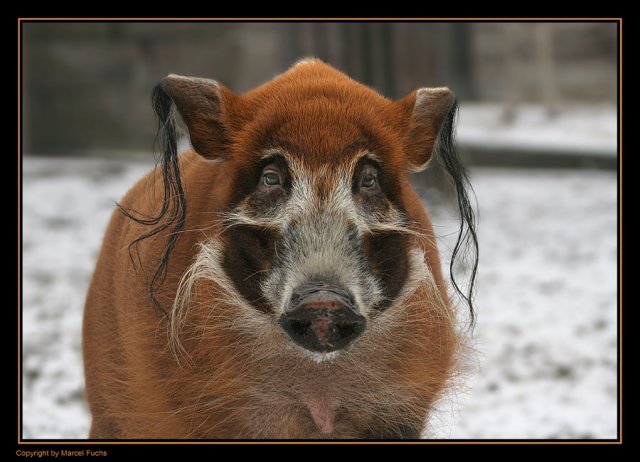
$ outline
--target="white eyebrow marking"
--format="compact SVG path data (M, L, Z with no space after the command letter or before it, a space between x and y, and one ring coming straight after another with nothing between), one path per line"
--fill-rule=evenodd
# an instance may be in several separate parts
M381 165L384 165L384 162L374 153L370 151L365 149L357 154L354 160L355 160L354 165L363 157L367 157L377 162Z

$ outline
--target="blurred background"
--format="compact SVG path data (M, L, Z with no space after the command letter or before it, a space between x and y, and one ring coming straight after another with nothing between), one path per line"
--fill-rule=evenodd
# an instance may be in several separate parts
M500 102L504 110L489 119L518 126L518 111L526 103L538 103L549 116L560 116L567 104L584 103L615 105L617 92L617 25L613 23L232 23L24 23L24 145L26 153L41 154L61 153L85 155L106 150L148 150L156 127L149 106L149 95L154 85L170 72L216 79L237 92L243 92L281 73L303 56L319 57L390 98L400 98L418 87L447 85L454 90L465 107L468 102ZM478 134L463 132L459 139L465 144L477 144ZM537 116L528 108L525 119Z
M23 437L28 438L85 438L90 423L84 400L80 339L83 300L105 227L116 201L153 165L152 146L156 127L150 105L152 86L169 73L214 78L239 94L278 75L302 57L317 56L390 98L400 98L420 86L448 86L459 96L458 145L469 170L479 203L481 260L477 294L478 324L470 340L477 353L466 363L467 377L441 403L425 437L452 438L616 438L617 426L617 172L618 30L616 22L495 23L454 22L300 22L288 23L200 22L194 23L76 22L22 22L23 172ZM415 185L433 216L444 262L450 256L457 220L447 184L436 163L415 178Z

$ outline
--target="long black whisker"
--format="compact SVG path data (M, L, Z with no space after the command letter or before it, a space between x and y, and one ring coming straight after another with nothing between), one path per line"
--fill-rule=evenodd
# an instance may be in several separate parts
M185 225L187 209L185 196L180 176L180 170L177 146L178 129L173 114L174 106L170 97L159 85L154 88L152 95L152 106L159 125L156 137L156 146L160 145L160 151L159 161L163 183L163 194L160 209L155 215L148 216L142 213L118 205L122 214L136 223L146 226L153 226L153 228L143 233L129 244L129 256L134 268L141 267L141 263L138 249L141 242L170 228L165 247L159 262L149 284L149 295L156 307L166 315L167 311L163 308L157 298L157 291L166 278L170 255ZM135 246L138 259L138 265L136 265L132 251Z
M458 155L455 140L455 126L458 109L457 100L451 108L445 120L437 138L434 151L455 188L458 209L461 219L456 242L451 257L449 269L451 279L455 290L464 300L470 309L470 328L474 327L476 318L473 300L478 267L479 251L474 208L469 198L469 192L477 205L475 193L470 183L468 174ZM457 264L459 255L463 255L463 260L468 256L471 260L471 269L466 294L461 288L454 274L454 270Z

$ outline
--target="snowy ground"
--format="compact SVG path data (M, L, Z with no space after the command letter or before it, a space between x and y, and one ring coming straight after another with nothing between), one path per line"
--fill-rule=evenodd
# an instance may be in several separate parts
M481 208L480 227L481 262L477 296L478 322L474 336L477 366L465 390L459 390L441 403L442 411L433 419L434 436L445 438L616 438L616 180L614 172L494 170L474 169L471 174ZM103 233L114 203L151 165L99 160L24 158L23 285L23 437L28 438L86 438L89 419L84 401L80 343L80 331L84 296ZM444 218L436 222L438 234L450 234L452 223ZM446 215L435 209L436 218Z
M471 147L498 150L507 150L518 153L525 153L529 152L557 154L557 153L616 157L617 150L617 110L615 106L605 105L568 106L564 105L559 106L556 113L550 117L548 110L539 105L521 105L514 109L512 116L508 121L505 117L505 109L503 105L495 104L476 104L464 104L460 107L457 131L458 142L461 147Z

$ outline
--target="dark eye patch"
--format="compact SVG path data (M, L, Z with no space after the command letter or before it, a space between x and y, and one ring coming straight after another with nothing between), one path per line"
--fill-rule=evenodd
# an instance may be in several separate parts
M258 174L257 183L259 187L261 185L272 186L280 185L287 190L289 190L291 185L291 181L287 164L283 156L277 153L273 155L260 160L258 166ZM278 177L278 181L271 181L276 179L268 173L274 174Z
M355 194L361 193L369 196L374 195L381 194L382 192L379 179L381 169L379 163L367 156L363 156L358 161L355 167L352 182L352 193Z
M373 213L386 211L390 206L382 187L383 183L383 175L381 171L379 163L365 156L360 159L356 165L352 181L352 193L355 201L366 211Z
M291 180L288 168L285 160L281 155L276 154L259 161L255 168L254 179L254 187L247 199L247 204L254 212L259 213L264 210L269 209L279 202L287 198L291 189Z
M373 211L381 211L388 208L392 204L398 211L403 212L404 208L402 197L402 182L400 177L391 169L386 168L381 162L373 158L368 155L364 155L358 160L354 169L352 181L352 193L356 202L366 209ZM375 176L375 184L372 184L371 179L367 179L368 174Z

